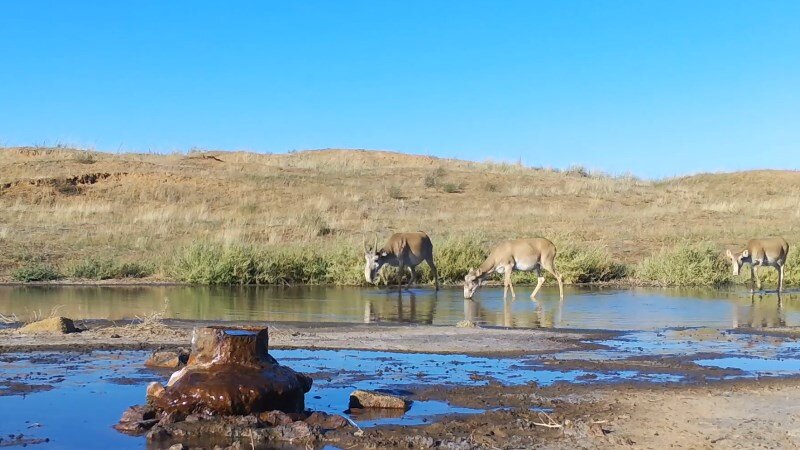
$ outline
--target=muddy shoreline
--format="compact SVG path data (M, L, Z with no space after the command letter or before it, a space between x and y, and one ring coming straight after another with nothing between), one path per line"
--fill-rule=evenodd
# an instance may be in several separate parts
M268 326L270 330L270 349L298 348L319 349L377 350L394 352L510 356L546 353L577 349L589 350L597 347L585 341L618 336L618 332L598 330L526 329L513 329L494 327L460 328L456 327L421 325L327 323L323 325L308 323L270 323L246 321L207 321L170 319L151 324L129 321L85 320L75 322L82 332L62 335L57 339L45 334L22 334L16 331L17 326L0 329L0 353L68 349L72 351L113 350L133 349L142 350L188 345L193 327L210 326L250 327Z
M658 334L666 342L700 342L695 352L664 355L635 353L637 341L632 344L634 353L619 356L610 343L632 339L629 333L598 330L561 330L447 327L418 325L270 323L270 349L361 351L383 351L397 354L464 355L502 359L517 358L522 370L540 371L581 372L574 382L556 381L545 385L536 381L507 384L488 377L471 385L408 385L415 402L437 401L482 412L474 414L447 414L417 425L387 425L363 429L363 435L342 431L325 435L323 443L343 448L661 448L673 446L697 448L783 448L800 446L800 412L795 405L800 401L800 376L741 377L736 369L700 366L695 360L720 356L702 346L743 345L743 356L759 350L772 358L771 349L779 344L793 346L793 327L776 333L760 330L679 329ZM13 328L0 329L0 357L13 358L50 351L52 356L90 354L98 350L148 350L187 347L193 327L210 325L251 326L265 323L169 320L147 323L88 320L75 323L86 331L64 335L23 335ZM629 373L679 376L680 381L605 381L595 373ZM25 394L24 382L16 384L11 395ZM31 384L30 394L47 386ZM332 374L316 373L320 381ZM365 375L354 373L349 383ZM299 364L290 359L288 365Z

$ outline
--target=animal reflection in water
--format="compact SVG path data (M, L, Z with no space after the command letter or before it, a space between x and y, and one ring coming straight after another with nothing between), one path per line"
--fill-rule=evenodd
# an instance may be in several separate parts
M512 312L514 302L510 300L504 300L502 313L484 308L479 301L468 299L463 299L464 320L473 323L507 327L544 328L560 327L563 304L557 303L552 308L545 308L541 303L537 303L532 313L521 314ZM404 297L396 296L388 296L385 300L375 301L371 299L364 300L363 323L371 323L385 321L407 323L433 324L437 303L443 300L424 296L419 300L415 292L409 291Z
M734 310L732 314L732 328L768 328L783 327L787 326L786 321L786 302L800 299L799 295L788 295L785 293L776 292L775 295L778 301L773 301L771 295L756 294L752 293L750 297L751 301L749 307L744 307L737 304L733 304Z
M396 295L394 300L390 300L374 302L368 298L364 303L364 308L363 323L369 323L387 321L406 323L432 324L436 306L436 299L426 299L422 302L418 302L417 295L412 291L408 291L405 299L399 295Z
M498 320L490 321L490 324L495 324L507 327L538 328L553 328L561 326L562 303L557 303L554 308L547 310L541 304L537 302L534 310L534 314L513 314L512 309L514 302L506 298L503 302L502 321ZM478 324L497 313L485 310L479 302L471 299L464 299L464 322Z

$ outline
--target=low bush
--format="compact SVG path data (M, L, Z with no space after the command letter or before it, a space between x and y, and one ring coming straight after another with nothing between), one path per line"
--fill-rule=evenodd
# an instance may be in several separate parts
M103 259L89 258L76 264L69 269L68 273L71 278L75 278L99 280L130 278L142 278L154 274L154 267L148 263L125 262L118 262L112 259Z
M730 283L732 279L732 273L729 262L724 258L722 254L710 246L681 244L672 248L664 248L659 252L647 258L637 265L635 273L636 278L647 283L663 286L708 286L717 287Z
M358 285L363 283L363 260L358 252L358 247L350 245L333 245L321 248L301 247L287 247L283 248L240 245L207 244L203 243L187 247L173 262L170 269L171 275L182 281L200 284L257 284L280 285L306 284L313 285L325 284L346 285Z
M54 266L43 263L32 263L21 267L12 272L12 278L17 281L28 282L59 280L64 277Z

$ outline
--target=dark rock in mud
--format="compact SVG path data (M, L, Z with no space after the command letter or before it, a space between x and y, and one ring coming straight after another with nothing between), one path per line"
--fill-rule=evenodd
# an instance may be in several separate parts
M266 411L268 412L263 412L258 415L259 420L264 423L270 426L274 426L290 424L296 420L290 416L290 415L281 411Z
M313 427L317 427L323 430L334 430L351 427L352 426L350 422L342 416L329 414L322 412L314 412L305 419L305 423Z
M147 435L148 441L166 444L178 441L192 447L197 445L207 448L217 445L223 447L239 444L246 448L253 446L260 447L275 441L286 441L294 443L309 443L321 438L323 429L308 424L301 420L274 426L262 422L254 415L247 416L228 416L218 417L198 416L178 423L154 426Z
M350 393L349 407L357 409L360 408L384 408L405 410L410 407L411 402L401 397L394 395L379 392L363 390L357 390Z
M50 438L38 438L26 437L22 434L14 435L15 434L10 434L5 437L0 437L0 447L18 447L16 446L26 447L29 445L41 444L50 442Z
M196 328L193 334L191 354L186 367L173 374L165 389L156 384L148 386L147 402L160 411L185 414L202 413L213 415L245 415L267 411L278 410L291 413L304 411L304 394L310 390L312 382L311 378L279 364L268 353L268 333L266 328L259 331L235 329L220 327Z
M145 361L144 365L151 368L178 369L188 362L189 352L184 350L185 351L156 351Z
M52 390L54 387L50 384L29 384L21 382L8 381L0 382L0 397L4 396L19 395L26 395L38 392L42 392Z
M119 422L113 427L119 431L128 434L137 435L142 434L150 429L159 422L156 411L150 407L141 405L131 407L124 412Z

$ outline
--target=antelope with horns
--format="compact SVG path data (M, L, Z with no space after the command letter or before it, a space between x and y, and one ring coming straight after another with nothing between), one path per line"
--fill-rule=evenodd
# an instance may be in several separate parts
M773 238L757 239L751 239L747 244L746 248L736 253L727 250L727 257L732 261L733 272L734 276L738 276L743 264L749 264L751 272L751 283L755 282L756 289L761 290L761 283L757 272L758 266L773 266L778 272L778 293L783 290L784 267L787 257L789 246L787 242L782 238L778 237ZM754 289L751 284L751 291Z
M433 258L433 244L426 233L420 232L397 233L393 234L381 249L377 249L377 236L372 249L365 247L365 266L364 273L367 283L374 283L381 268L387 264L398 268L398 274L399 278L398 289L402 291L402 279L405 268L409 268L411 272L410 285L414 283L416 277L414 268L424 261L428 264L434 277L437 292L439 288L438 274Z
M534 238L532 239L520 239L503 242L495 248L477 269L471 269L465 277L464 290L464 297L469 300L487 276L495 272L504 274L504 299L506 298L508 289L511 289L512 298L516 298L511 279L512 270L526 271L535 270L539 281L530 297L533 300L544 282L544 277L541 271L542 268L551 273L557 280L561 299L563 300L563 286L562 279L555 267L556 247L551 241L543 238Z

